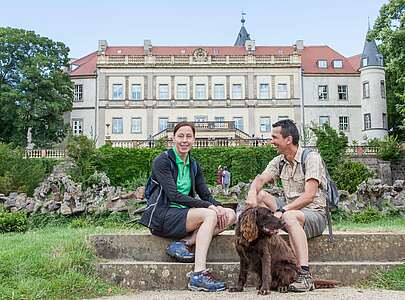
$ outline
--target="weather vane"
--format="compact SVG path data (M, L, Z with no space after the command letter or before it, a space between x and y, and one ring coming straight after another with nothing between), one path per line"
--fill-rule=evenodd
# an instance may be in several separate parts
M241 13L242 17L241 21L242 25L245 23L245 19L244 16L246 16L246 11L245 13L242 9Z

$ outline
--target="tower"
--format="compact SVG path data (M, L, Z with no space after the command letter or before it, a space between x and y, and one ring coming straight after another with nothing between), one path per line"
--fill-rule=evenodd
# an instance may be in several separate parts
M388 133L387 114L386 89L384 64L382 54L379 52L375 41L366 38L363 51L361 56L360 67L360 83L361 109L363 126L362 127L363 140L366 140L376 138L381 139Z

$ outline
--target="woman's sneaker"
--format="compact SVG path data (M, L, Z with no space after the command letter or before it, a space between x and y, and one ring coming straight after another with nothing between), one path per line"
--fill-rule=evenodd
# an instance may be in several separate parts
M192 251L190 246L185 243L187 242L181 241L174 241L167 247L166 252L168 255L174 258L178 261L183 262L194 262L195 255Z
M221 281L216 279L212 273L208 270L203 270L205 271L195 272L191 272L187 274L187 277L189 277L188 289L192 291L200 291L213 292L222 291L226 289L226 287L225 283Z

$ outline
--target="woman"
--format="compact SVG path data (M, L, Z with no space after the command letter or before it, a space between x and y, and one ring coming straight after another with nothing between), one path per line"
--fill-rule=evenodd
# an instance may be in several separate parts
M195 128L193 124L188 122L180 122L174 127L173 148L160 154L153 162L151 179L153 184L148 201L148 205L140 221L144 225L150 228L152 234L163 237L181 239L170 244L166 251L167 254L182 262L195 261L194 271L188 274L189 279L188 288L191 290L220 291L225 289L225 283L215 279L206 268L207 253L213 236L218 234L234 223L236 218L232 209L222 207L220 202L215 200L210 193L199 165L190 155L190 151L195 140ZM195 244L195 254L190 250ZM200 196L198 200L195 195Z

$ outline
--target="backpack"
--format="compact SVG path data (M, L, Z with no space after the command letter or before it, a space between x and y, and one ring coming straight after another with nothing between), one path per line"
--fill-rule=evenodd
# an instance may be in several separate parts
M324 166L326 175L326 181L327 181L325 190L326 194L326 205L325 209L327 218L329 235L329 241L333 243L333 237L331 219L331 210L338 208L339 199L339 195L337 187L335 182L331 178L325 163L323 159L321 158L323 166ZM313 151L313 150L304 147L301 157L301 166L304 176L305 174L305 162L307 157L309 153ZM281 160L279 164L279 173L280 175L285 164L285 160Z
M156 180L152 178L152 176L151 174L148 178L146 185L145 184L144 199L148 200L151 196L156 187L160 185ZM194 176L196 175L197 171L197 164L195 160L192 160L191 163ZM170 171L173 172L174 168L175 168L174 163L171 159L169 159L170 163ZM169 158L168 151L167 149L164 153L165 154L167 158Z

